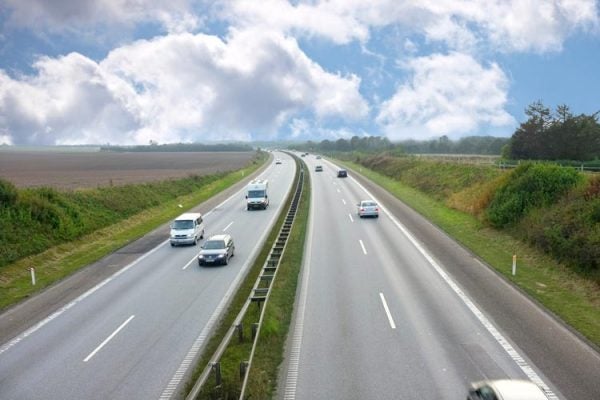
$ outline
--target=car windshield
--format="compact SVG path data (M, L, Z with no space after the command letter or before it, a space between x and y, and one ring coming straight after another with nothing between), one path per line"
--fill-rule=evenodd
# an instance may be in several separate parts
M192 220L177 220L173 222L172 229L191 229L194 227L193 222Z
M263 190L251 190L249 191L248 192L248 197L253 198L265 197L265 191Z
M217 249L224 249L225 247L225 242L222 240L210 240L206 241L203 248L206 249L210 250Z
M376 206L376 203L375 202L363 201L361 205L363 207L371 207Z

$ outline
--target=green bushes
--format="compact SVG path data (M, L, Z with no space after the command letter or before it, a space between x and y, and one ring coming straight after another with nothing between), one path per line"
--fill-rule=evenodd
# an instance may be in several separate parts
M600 177L585 179L583 174L574 169L546 163L525 163L508 172L484 166L453 164L407 157L380 156L361 157L358 161L363 165L421 191L453 208L478 217L485 223L499 229L506 229L516 238L530 243L556 259L585 273L600 274Z
M9 182L0 179L0 268L21 258L43 251L52 246L75 239L164 202L195 191L220 178L222 174L206 176L193 176L183 179L141 184L63 192L48 188L26 189L18 190Z
M585 272L600 271L600 177L591 178L586 184L580 186L562 198L554 205L533 211L519 224L519 229L528 241L552 255L557 259L568 264L576 265Z
M529 210L540 207L548 206L554 203L581 180L581 176L577 171L549 164L539 164L527 163L518 167L512 172L511 177L494 195L487 211L487 216L492 226L500 228L519 221Z

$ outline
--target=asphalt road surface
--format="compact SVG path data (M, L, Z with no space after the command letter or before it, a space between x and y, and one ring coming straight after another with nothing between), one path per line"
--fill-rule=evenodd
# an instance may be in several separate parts
M245 191L241 190L205 214L205 238L212 234L230 233L235 241L235 255L227 266L199 267L197 261L198 246L172 248L168 242L168 235L164 235L155 247L86 292L58 308L54 313L29 322L30 327L0 346L0 398L17 400L52 399L156 399L173 397L219 314L257 253L291 188L295 171L295 164L291 157L277 152L284 164L268 166L260 176L269 180L270 207L263 211L245 211ZM0 324L9 324L9 320L19 314L18 307L0 318Z
M310 155L304 158L311 172L312 183L311 216L300 288L284 366L280 375L278 399L465 399L469 382L496 378L529 379L543 387L549 398L600 400L600 358L597 352L436 228L387 194L357 177L337 178L335 165ZM359 219L356 202L374 197L383 207L379 218ZM323 165L323 172L314 171L317 164Z

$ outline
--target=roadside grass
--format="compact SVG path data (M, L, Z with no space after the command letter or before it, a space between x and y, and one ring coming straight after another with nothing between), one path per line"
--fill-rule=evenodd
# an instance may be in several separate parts
M289 241L280 265L276 280L273 284L272 290L265 313L258 343L255 352L252 367L249 372L249 378L247 390L248 398L257 399L263 399L272 398L275 393L279 367L283 361L286 341L290 327L304 251L310 203L310 195L311 191L310 174L306 173L303 191L298 207L296 219L290 234Z
M473 216L447 207L441 202L433 199L429 196L400 182L373 171L359 164L337 160L348 168L358 172L384 188L435 224L514 284L600 348L600 289L593 280L587 280L566 266L510 235L510 232L502 232L485 226ZM512 277L512 254L517 254L517 275Z
M259 275L283 224L294 194L292 190L278 219L249 272L227 308L201 355L198 363L184 392L189 393L220 344L246 301ZM251 304L242 322L244 340L240 343L235 334L220 360L222 382L220 386L216 388L214 374L209 377L197 398L202 399L238 399L241 391L240 362L248 360L252 346L252 324L258 322L260 315L260 310L257 305ZM303 197L300 202L295 222L289 237L287 246L281 262L268 304L268 310L271 305L276 292L277 283L287 274L286 266L289 258L290 248L295 246L295 233L298 225L306 222L307 214L301 215L302 205L307 200ZM283 349L274 348L269 350L282 357ZM305 174L304 192L307 190L307 174ZM300 258L295 260L300 265L302 254L300 252ZM293 188L295 187L298 177L297 173ZM262 331L267 326L265 319ZM299 172L301 165L297 164ZM294 297L292 292L292 305Z
M82 268L100 259L142 236L177 216L184 210L189 209L205 201L236 183L258 169L267 161L265 157L257 163L253 163L246 168L226 174L222 178L209 183L197 191L177 198L141 212L131 217L112 225L94 232L76 240L53 247L39 254L24 258L14 263L0 268L0 310L16 303L38 292ZM30 267L35 267L36 279L36 286L31 285Z

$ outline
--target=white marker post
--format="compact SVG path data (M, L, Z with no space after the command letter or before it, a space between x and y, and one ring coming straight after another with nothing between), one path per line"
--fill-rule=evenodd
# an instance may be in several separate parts
M512 275L515 276L516 274L516 257L517 259L516 253L514 256L513 254L512 271Z
M33 267L31 268L30 268L32 283L32 285L36 285L35 270Z

